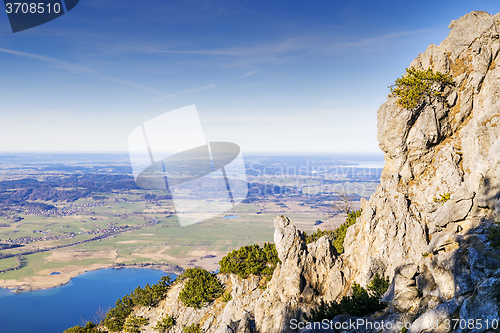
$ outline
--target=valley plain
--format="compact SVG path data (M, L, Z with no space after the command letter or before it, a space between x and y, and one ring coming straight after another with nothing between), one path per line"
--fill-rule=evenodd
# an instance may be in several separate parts
M335 216L332 204L339 199L338 193L348 193L352 199L352 209L359 209L361 198L369 198L378 184L384 158L378 155L366 156L245 156L249 193L245 201L224 214L190 226L180 227L175 214L175 208L169 194L164 191L139 189L135 184L126 155L114 154L3 154L0 173L0 287L21 290L49 288L66 283L73 277L86 271L109 267L134 267L157 268L177 274L186 268L199 266L211 270L217 270L220 258L229 252L246 245L274 241L272 219L278 215L285 215L294 220L297 226L304 230L336 228L346 218L341 214Z

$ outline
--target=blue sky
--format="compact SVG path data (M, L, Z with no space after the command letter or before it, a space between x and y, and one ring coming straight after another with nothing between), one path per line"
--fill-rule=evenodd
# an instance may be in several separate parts
M403 73L408 64L431 43L437 44L447 36L449 22L473 10L483 10L495 15L500 9L498 1L344 1L266 0L184 1L80 0L79 5L62 17L33 29L12 34L6 14L0 15L0 151L126 151L128 134L138 125L162 113L192 104L196 105L208 140L239 143L243 151L330 153L339 152L379 152L376 137L376 111L388 94L388 86Z

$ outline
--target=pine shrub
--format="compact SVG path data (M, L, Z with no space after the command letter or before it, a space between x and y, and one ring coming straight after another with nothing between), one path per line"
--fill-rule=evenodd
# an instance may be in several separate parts
M326 235L327 236L332 240L335 238L335 231L333 230L325 230L317 229L314 233L310 234L304 231L305 241L306 239L306 244L308 244L316 241L320 238Z
M183 333L203 333L204 331L200 328L198 324L192 324L188 326L184 326Z
M335 230L333 244L339 254L343 253L344 251L344 242L346 235L347 229L351 226L356 223L357 218L361 216L362 209L353 212L349 212L345 222Z
M97 325L96 324L90 321L83 327L79 325L77 326L75 326L65 330L64 333L100 333L100 331L96 329Z
M345 296L338 302L333 301L331 302L320 301L318 308L312 310L310 315L305 317L306 320L312 322L320 322L324 319L332 319L336 316L341 315L364 316L383 309L387 306L385 303L380 302L380 298L387 290L389 286L389 280L376 274L368 286L368 290L364 289L358 284L353 281L352 288L352 296Z
M247 278L250 274L265 276L271 276L278 262L280 262L274 243L265 243L262 248L257 244L246 246L231 252L220 260L219 264L220 266L219 273L232 273L237 275L242 278Z
M389 87L392 95L393 94L399 97L397 103L402 107L408 109L414 109L422 103L423 103L425 99L429 99L433 96L441 96L444 86L453 86L455 85L450 74L448 73L435 72L431 69L423 70L412 68L407 68L405 75L395 81L395 84Z
M185 306L196 308L198 309L211 302L222 295L223 289L221 284L214 273L211 273L201 268L190 268L179 278L184 279L188 279L182 291L180 292L179 297L182 302Z
M157 331L161 333L167 332L167 331L175 325L175 320L172 316L166 315L163 319L157 322L157 325L153 328Z

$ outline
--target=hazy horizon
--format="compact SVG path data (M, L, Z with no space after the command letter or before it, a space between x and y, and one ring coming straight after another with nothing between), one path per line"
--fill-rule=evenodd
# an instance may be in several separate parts
M324 152L311 152L289 151L241 151L246 156L298 156L302 157L307 156L370 156L383 157L384 155L383 151L377 152L344 152L340 151ZM93 155L129 155L129 151L41 151L27 151L0 151L0 157L7 155L38 154L43 154L66 155L70 154Z

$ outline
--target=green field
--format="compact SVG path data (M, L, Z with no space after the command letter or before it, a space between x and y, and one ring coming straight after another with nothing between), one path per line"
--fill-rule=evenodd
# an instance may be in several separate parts
M48 248L71 244L89 239L96 235L84 234L100 229L106 229L110 225L140 227L136 230L119 232L106 238L57 249L58 252L85 253L106 253L99 257L82 260L68 260L64 258L54 261L47 260L53 250L24 256L25 263L21 269L0 274L0 279L13 280L21 280L26 277L39 275L41 271L53 270L57 271L69 266L83 267L98 263L105 264L135 264L139 263L172 264L188 267L190 265L204 265L203 257L209 255L214 256L207 267L214 267L220 258L229 251L246 245L273 241L273 218L281 214L283 207L277 206L273 203L241 204L225 214L240 216L233 219L215 217L198 224L180 227L175 216L170 214L172 206L162 202L153 204L145 202L116 202L112 197L107 199L105 205L83 210L69 216L35 216L24 213L16 214L23 219L0 229L0 241L25 237L48 237L67 236L73 233L73 237L58 239L40 240L26 244L18 248L3 250L3 254L16 254L35 249L43 250ZM312 229L315 221L325 217L325 213L319 211L315 213L295 213L290 211L287 215ZM18 263L14 258L0 259L0 269L14 267ZM159 223L153 225L142 227L145 223L155 218ZM77 200L71 207L88 203L88 200ZM266 208L270 212L263 212Z
M21 269L0 273L0 282L11 281L21 284L32 284L32 279L43 278L48 279L52 271L74 276L88 268L95 269L117 265L158 264L178 265L185 268L199 266L209 269L216 269L219 259L230 251L246 245L273 242L273 217L284 215L292 219L299 229L314 230L318 221L327 221L332 212L331 203L339 189L352 189L358 194L357 201L361 197L368 197L375 191L378 181L371 175L361 177L353 174L326 175L321 177L315 174L293 176L280 174L284 163L293 163L298 171L302 161L295 158L277 163L270 163L267 158L254 165L254 175L248 175L248 180L259 192L253 194L248 202L240 204L221 215L196 224L180 227L173 203L163 191L138 189L129 175L123 172L124 163L103 167L104 173L92 163L45 164L44 169L38 164L21 165L5 163L6 168L0 169L0 193L4 199L23 196L23 205L9 204L3 206L0 212L0 244L4 244L0 254L6 258L0 258L0 271L18 266L18 260L12 255L17 255L23 258ZM199 203L187 205L191 212L200 212ZM265 174L271 164L274 168L271 174ZM224 215L236 215L238 218L226 219ZM295 189L291 195L286 194L290 188Z

